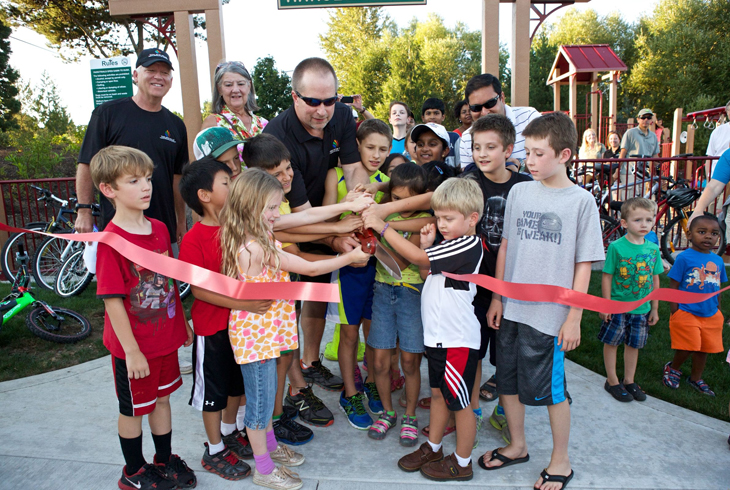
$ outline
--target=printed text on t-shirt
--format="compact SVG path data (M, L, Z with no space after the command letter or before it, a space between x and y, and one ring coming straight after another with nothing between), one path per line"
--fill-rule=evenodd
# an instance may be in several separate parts
M534 240L555 243L559 245L562 240L562 222L559 216L555 213L544 213L533 211L523 211L523 216L517 219L517 234L520 240Z

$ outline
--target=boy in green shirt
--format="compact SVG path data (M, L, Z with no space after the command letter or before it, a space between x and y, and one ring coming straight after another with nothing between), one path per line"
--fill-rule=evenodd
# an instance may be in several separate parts
M644 198L630 198L621 207L621 224L627 231L626 235L609 245L603 270L602 287L603 298L619 301L634 301L642 299L654 289L659 287L659 276L664 270L658 245L644 239L654 225L657 208L656 203ZM644 304L630 312L622 314L599 314L603 321L598 338L604 345L604 362L607 374L607 380L604 387L616 400L623 402L644 401L646 396L634 379L638 360L638 350L645 346L648 336L649 328L658 322L658 301L653 300ZM625 343L624 358L624 382L619 382L616 371L618 345Z

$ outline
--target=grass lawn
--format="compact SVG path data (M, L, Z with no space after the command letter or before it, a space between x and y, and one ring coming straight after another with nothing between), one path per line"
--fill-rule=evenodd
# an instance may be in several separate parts
M86 290L79 296L67 299L62 299L50 291L34 288L33 292L37 298L45 301L54 306L61 306L78 312L87 317L92 326L92 334L84 340L74 344L59 344L41 339L32 333L26 326L26 317L32 308L28 307L4 325L0 331L0 381L5 381L30 376L71 366L104 356L109 354L102 341L104 321L104 311L103 302L96 298L96 283L92 282ZM10 293L10 285L3 282L0 286L0 297ZM189 309L192 304L192 297L189 297L183 304L189 319Z
M725 361L727 352L709 355L703 378L718 396L713 398L699 393L689 386L683 378L679 389L673 390L662 384L662 372L664 364L673 358L668 325L669 307L668 303L660 302L659 311L660 319L657 325L651 327L647 345L640 351L636 377L636 381L647 394L686 408L723 420L730 421L728 414L728 402L730 398L730 366ZM581 346L567 355L569 359L605 376L603 360L603 344L597 340L601 322L598 313L587 311L583 314ZM597 296L601 296L601 271L593 271L589 293ZM726 319L730 317L730 300L724 295L721 306ZM618 359L618 374L620 380L623 372L623 348L619 348ZM730 329L726 326L723 333L723 343L726 350L730 344ZM691 364L688 360L682 367L683 374L689 375ZM664 273L661 277L661 287L669 287L669 280Z

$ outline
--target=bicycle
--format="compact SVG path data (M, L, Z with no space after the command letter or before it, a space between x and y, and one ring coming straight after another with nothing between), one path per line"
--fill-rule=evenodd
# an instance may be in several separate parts
M41 300L36 299L30 289L30 278L27 265L29 260L22 244L19 244L16 256L16 262L19 266L12 288L11 293L0 302L0 310L3 314L2 325L6 324L9 320L29 306L34 306L26 318L26 324L30 331L42 339L59 343L73 343L84 339L91 334L91 326L88 320L82 315L74 311L64 308L51 306Z

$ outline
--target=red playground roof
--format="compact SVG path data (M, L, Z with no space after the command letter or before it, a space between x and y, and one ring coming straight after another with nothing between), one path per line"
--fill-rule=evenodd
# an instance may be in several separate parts
M597 44L593 45L564 45L560 47L546 84L551 85L559 80L566 79L573 74L577 74L577 83L590 83L592 73L619 71L626 71L627 67L623 62L607 44Z

